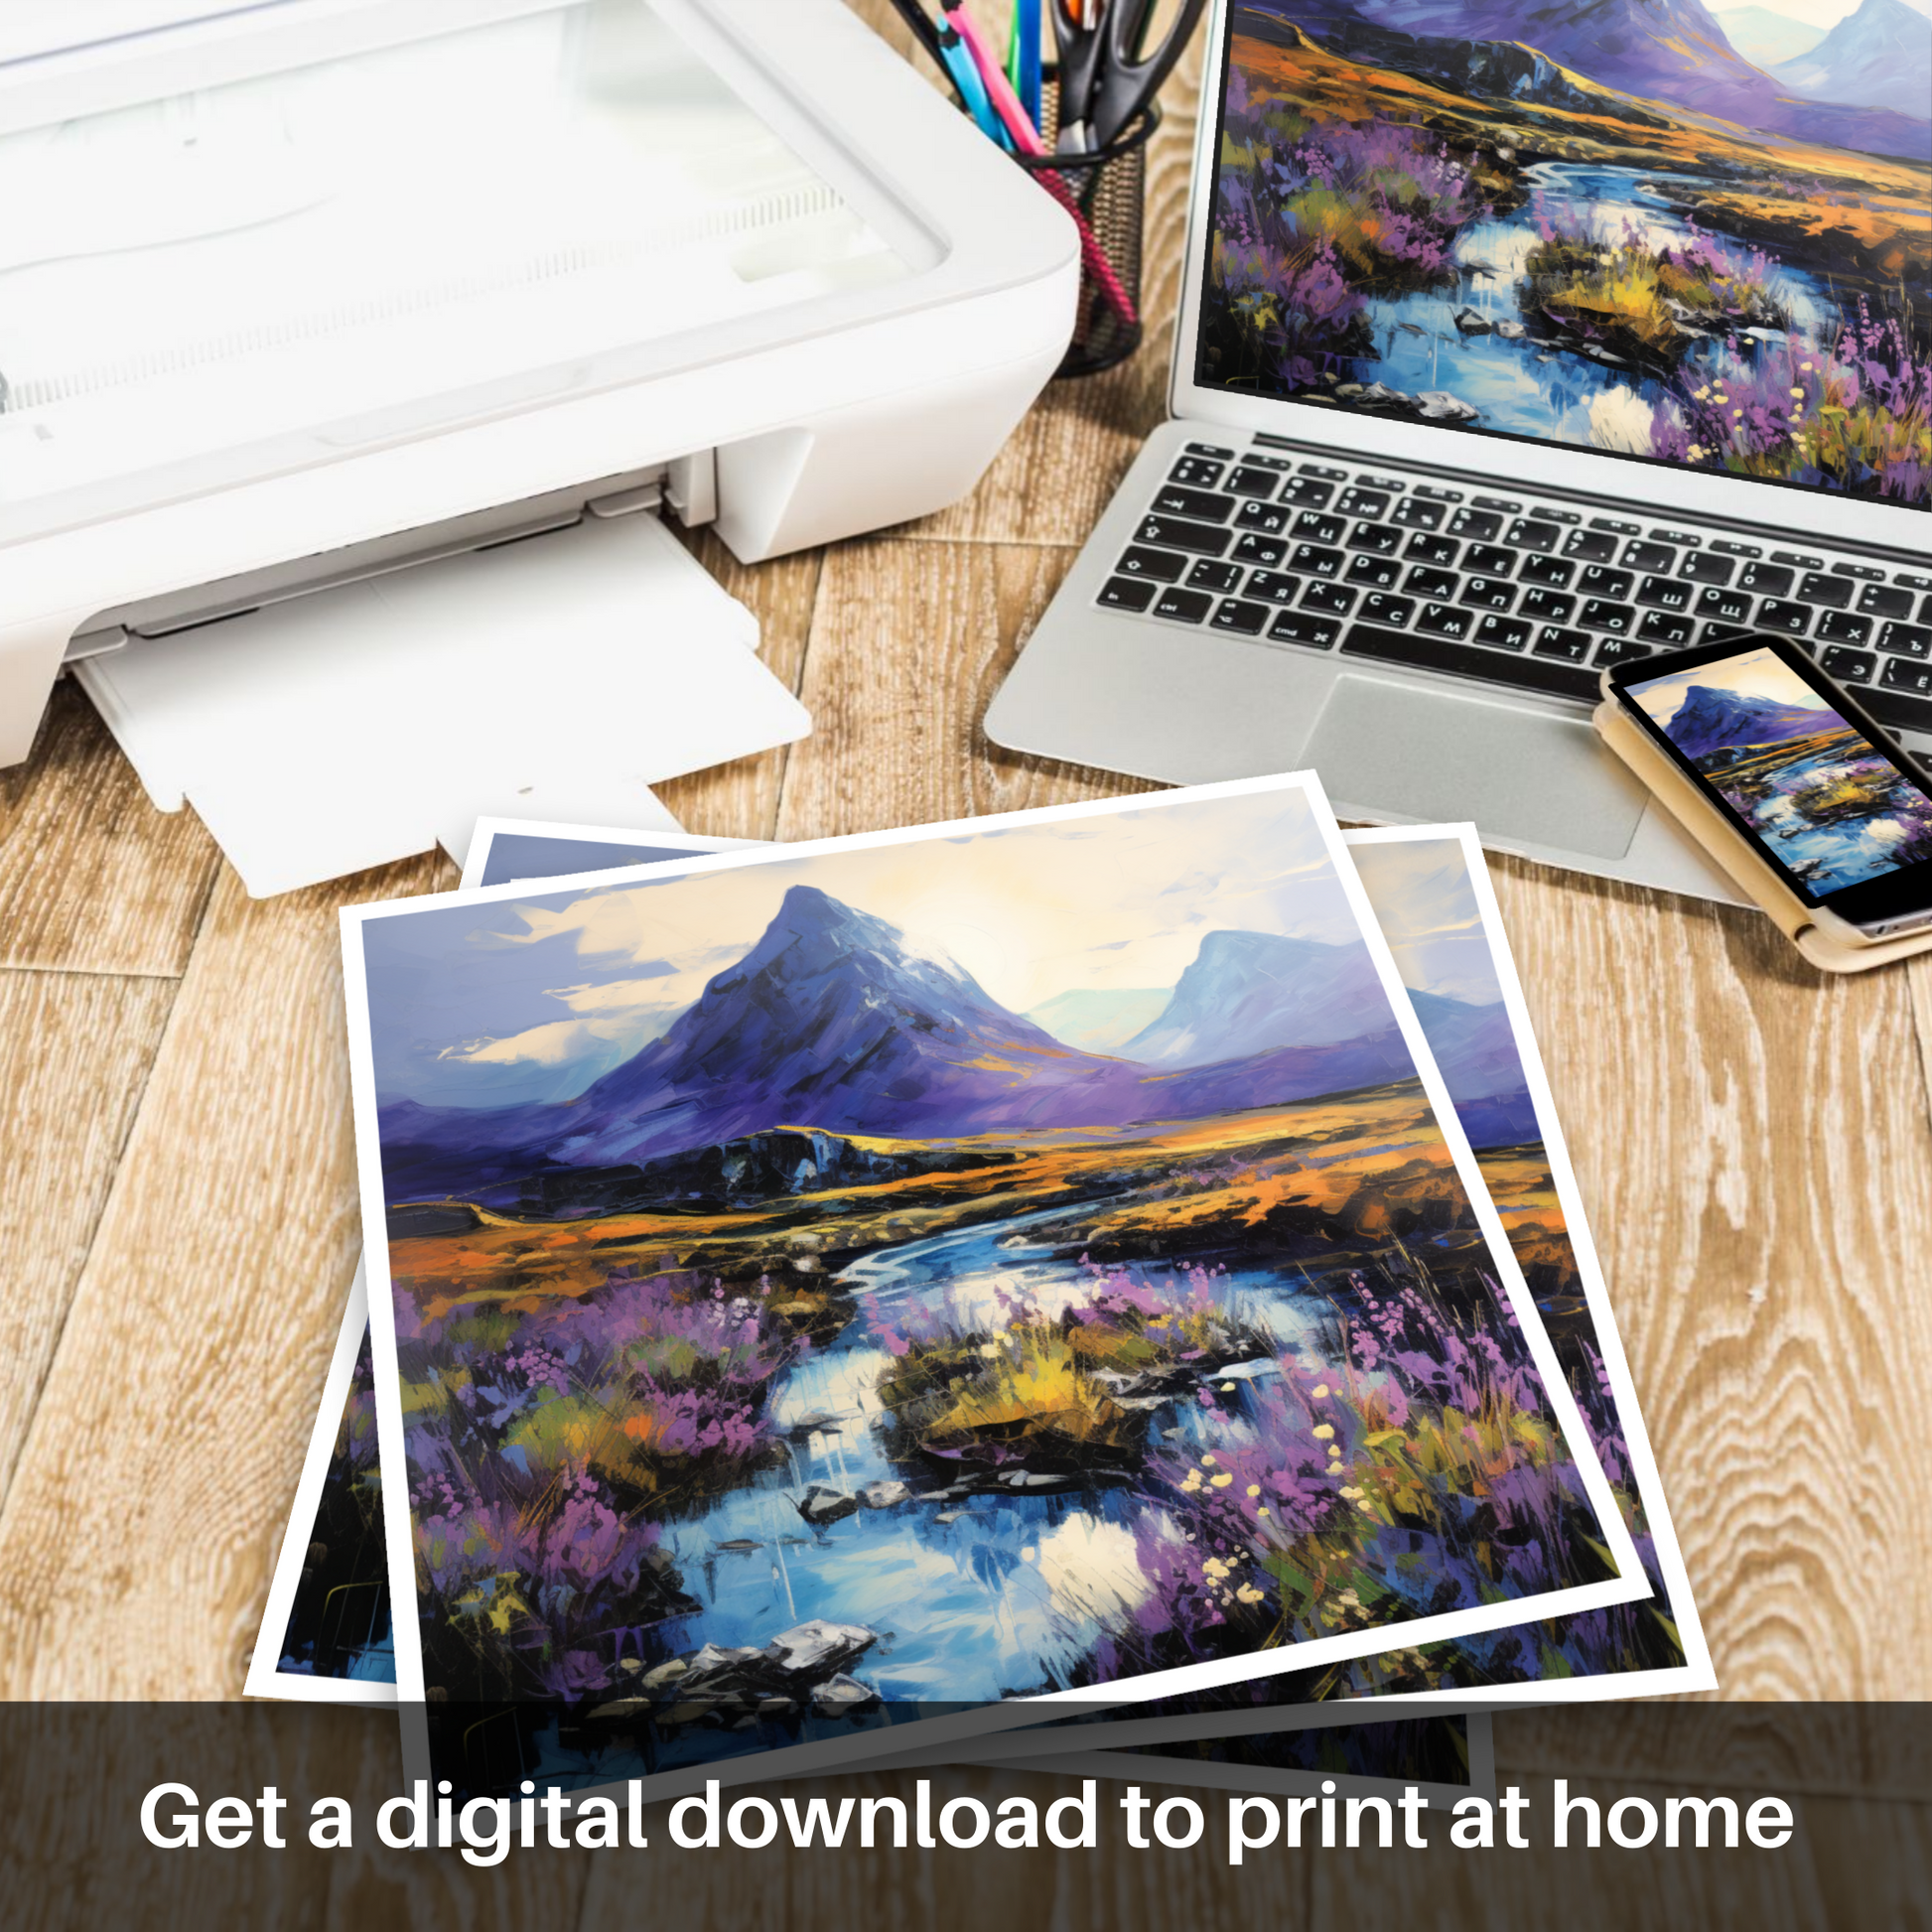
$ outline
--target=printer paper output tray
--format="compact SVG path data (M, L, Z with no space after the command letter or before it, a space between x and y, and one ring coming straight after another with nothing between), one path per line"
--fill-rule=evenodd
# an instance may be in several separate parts
M314 593L80 660L72 666L162 810L193 803L255 897L271 896L443 846L461 861L477 817L491 814L639 827L666 822L648 787L661 779L790 742L809 732L809 715L757 657L758 625L651 514L631 514L574 526Z

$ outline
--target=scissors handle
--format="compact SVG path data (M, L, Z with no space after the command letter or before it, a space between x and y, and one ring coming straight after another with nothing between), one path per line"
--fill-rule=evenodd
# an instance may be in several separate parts
M1169 31L1152 53L1141 52L1157 0L1113 0L1096 37L1104 37L1105 48L1086 103L1093 147L1102 148L1115 139L1151 101L1173 69L1199 21L1206 0L1182 0Z
M1098 0L1051 0L1051 15L1057 53L1057 119L1060 130L1084 128L1089 118L1105 53L1102 25L1087 25L1082 16L1088 6L1097 9Z

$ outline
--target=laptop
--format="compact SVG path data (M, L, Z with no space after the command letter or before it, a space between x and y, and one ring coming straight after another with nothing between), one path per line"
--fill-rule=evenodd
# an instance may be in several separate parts
M1739 895L1597 743L1587 720L1605 665L1741 629L1795 636L1922 760L1932 752L1932 317L1924 231L1932 186L1932 20L1888 55L1877 105L1854 0L1790 9L1815 43L1795 62L1752 8L1714 18L1694 45L1635 0L1569 8L1482 0L1223 0L1211 18L1168 421L1150 437L987 713L986 733L1004 748L1181 784L1314 766L1343 818L1379 823L1473 819L1487 846L1588 873L1739 903Z

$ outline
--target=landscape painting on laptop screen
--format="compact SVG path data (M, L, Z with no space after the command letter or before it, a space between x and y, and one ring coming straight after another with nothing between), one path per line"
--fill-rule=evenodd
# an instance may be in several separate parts
M1196 378L1206 385L1413 421L1526 436L1762 480L1932 507L1932 0L1783 0L1717 10L1686 0L1245 0L1233 8Z

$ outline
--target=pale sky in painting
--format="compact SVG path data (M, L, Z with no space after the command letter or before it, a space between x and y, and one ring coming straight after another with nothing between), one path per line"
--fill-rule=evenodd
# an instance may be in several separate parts
M1353 845L1349 850L1406 987L1413 991L1439 994L1474 1005L1489 1005L1502 998L1489 942L1484 931L1461 845L1456 839L1432 839Z
M900 928L911 946L950 957L1004 1007L1021 1014L1063 992L1173 986L1212 929L1239 928L1339 943L1357 930L1313 816L1300 791L1281 791L845 852L804 860L781 859L710 874L424 911L365 924L378 1091L445 1105L566 1098L655 1037L718 972L754 947L792 885L808 883Z
M1744 695L1761 697L1803 708L1829 709L1824 700L1798 677L1774 652L1761 647L1733 657L1716 660L1694 669L1627 687L1632 697L1661 725L1674 717L1690 687L1701 685Z

